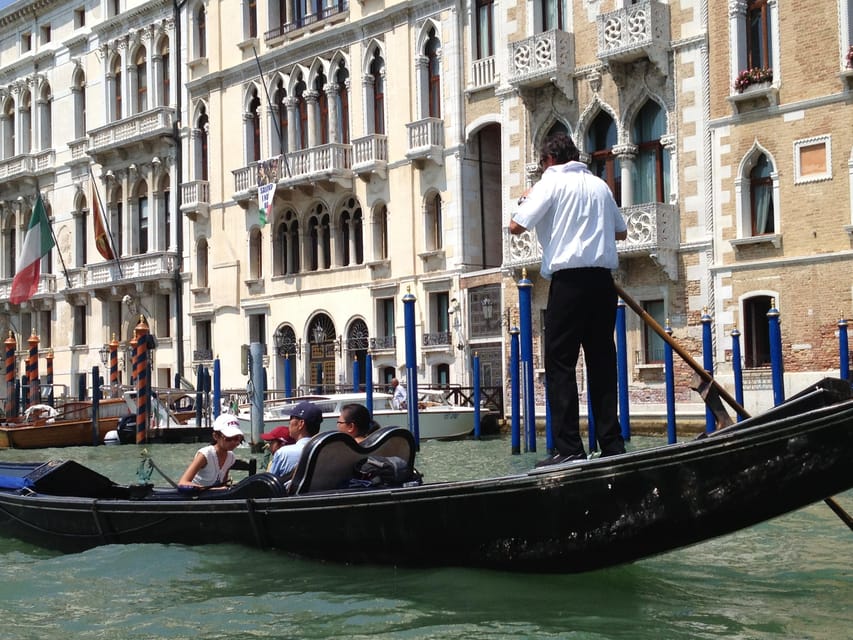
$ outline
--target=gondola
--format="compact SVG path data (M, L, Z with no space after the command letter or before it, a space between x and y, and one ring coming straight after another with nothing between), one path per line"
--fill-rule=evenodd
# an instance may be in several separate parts
M77 462L0 464L0 533L68 553L106 544L147 543L213 544L234 543L279 550L313 558L351 563L388 563L403 566L463 566L538 572L582 572L634 561L732 532L828 498L853 487L853 402L849 381L825 379L767 412L691 440L611 457L554 465L511 476L459 482L409 482L365 488L352 487L353 464L367 457L403 460L408 468L415 464L413 437L403 428L385 427L359 446L341 432L319 434L307 447L289 487L265 473L250 476L230 489L186 495L170 488L117 484Z

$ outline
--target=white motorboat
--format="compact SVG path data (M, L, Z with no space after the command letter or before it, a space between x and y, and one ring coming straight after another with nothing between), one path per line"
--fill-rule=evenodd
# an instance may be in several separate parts
M420 439L452 439L466 436L474 430L474 407L452 405L447 391L431 389L418 390L418 431ZM362 392L298 397L266 404L263 413L263 433L267 432L279 426L288 426L290 414L296 404L302 401L309 401L319 406L323 413L322 431L334 430L343 406L350 403L366 404L366 393ZM373 419L381 426L408 426L408 413L406 409L392 409L391 394L373 392ZM251 408L244 405L238 413L241 429L247 434L251 433ZM480 415L485 416L485 408Z

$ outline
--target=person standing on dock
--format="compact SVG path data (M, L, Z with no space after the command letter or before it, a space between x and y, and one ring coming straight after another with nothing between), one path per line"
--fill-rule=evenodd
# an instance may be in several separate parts
M616 241L627 238L627 227L607 184L592 173L579 159L579 152L572 139L565 133L557 133L544 141L540 151L541 179L523 195L508 230L515 235L534 227L542 249L541 277L551 280L545 317L544 343L548 401L550 406L556 451L536 465L540 466L587 458L579 430L579 405L576 370L580 346L584 348L592 413L602 457L624 453L625 449L617 417L617 364L614 337L617 301L611 270L618 268Z

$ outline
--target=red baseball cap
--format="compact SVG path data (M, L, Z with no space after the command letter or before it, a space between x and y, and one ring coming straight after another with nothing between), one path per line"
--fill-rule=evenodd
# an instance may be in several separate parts
M289 429L287 426L279 426L267 433L261 434L261 438L266 441L279 440L286 444L294 444L295 440L291 437Z

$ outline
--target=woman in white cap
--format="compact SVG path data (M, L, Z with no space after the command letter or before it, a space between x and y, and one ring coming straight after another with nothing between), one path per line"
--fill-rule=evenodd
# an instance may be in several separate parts
M222 414L214 420L213 429L214 444L208 445L198 450L190 464L178 482L179 489L221 487L226 486L228 479L228 473L236 459L233 450L244 440L244 435L240 428L236 416L229 414Z

